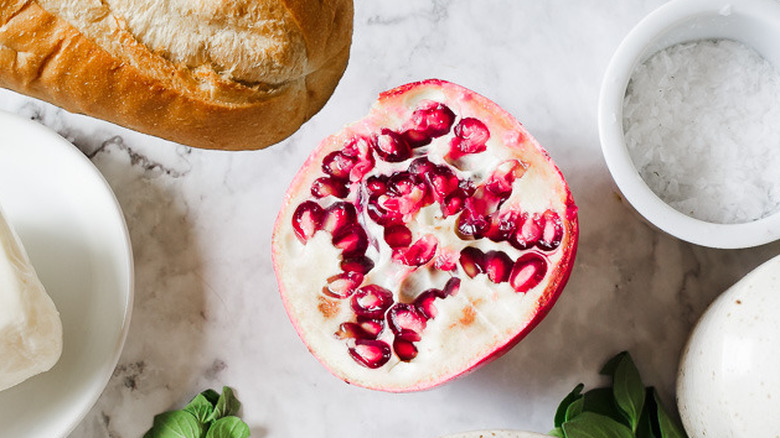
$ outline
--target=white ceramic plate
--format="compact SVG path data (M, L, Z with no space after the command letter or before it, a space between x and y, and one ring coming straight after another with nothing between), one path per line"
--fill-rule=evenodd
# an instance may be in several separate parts
M506 430L485 430L483 431L475 431L450 435L440 438L544 438L549 436L530 432Z
M63 351L59 362L50 370L0 393L0 435L18 438L62 437L71 432L94 404L106 385L117 363L128 329L133 296L133 270L131 245L124 218L112 191L100 173L82 153L66 140L39 124L11 114L0 112L0 202L8 219L19 235L41 280L60 312L63 325Z

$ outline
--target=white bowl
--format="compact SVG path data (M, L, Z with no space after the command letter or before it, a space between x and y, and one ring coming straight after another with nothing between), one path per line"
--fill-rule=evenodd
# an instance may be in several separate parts
M690 438L723 437L776 437L780 428L780 323L776 313L780 305L780 255L760 266L730 288L710 305L692 332L682 356L677 381L677 400L681 418Z
M623 103L628 83L635 68L656 52L679 43L710 39L726 39L738 41L754 49L780 70L780 2L773 0L673 0L648 15L630 32L617 49L607 69L602 85L599 104L599 129L603 155L612 176L624 197L639 214L656 227L680 239L703 246L718 248L742 248L756 246L780 239L780 212L755 221L737 224L718 224L696 219L679 212L660 199L647 185L635 167L626 147L622 125L623 115Z

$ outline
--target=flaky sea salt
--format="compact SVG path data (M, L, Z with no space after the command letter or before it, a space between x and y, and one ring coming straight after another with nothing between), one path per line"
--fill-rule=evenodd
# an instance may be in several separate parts
M656 53L636 69L628 86L623 109L623 124L627 145L633 161L641 176L658 196L677 210L696 218L717 223L742 223L762 218L778 210L780 206L780 74L756 52L740 43L727 40L715 40L678 44Z

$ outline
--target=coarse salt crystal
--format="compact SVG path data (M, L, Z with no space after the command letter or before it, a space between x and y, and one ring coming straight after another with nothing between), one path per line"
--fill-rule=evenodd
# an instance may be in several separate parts
M778 210L780 206L780 76L770 63L753 50L740 43L728 40L704 40L674 45L656 53L635 70L629 84L623 105L623 124L626 143L635 166L650 188L670 206L692 217L715 223L744 223L764 217Z

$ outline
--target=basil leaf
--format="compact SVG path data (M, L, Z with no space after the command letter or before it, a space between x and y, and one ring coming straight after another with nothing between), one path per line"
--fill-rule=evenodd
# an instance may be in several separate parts
M600 374L606 376L613 377L618 364L628 352L626 351L622 351L610 359L601 369Z
M556 428L548 432L548 435L551 436L559 438L566 438L566 436L563 431L560 427L556 427Z
M569 405L566 412L565 417L566 421L569 421L583 412L584 398L580 397Z
M644 404L645 396L645 389L638 371L628 352L623 352L618 355L619 358L614 366L613 375L613 392L616 403L627 419L631 427L632 431L636 430Z
M610 418L602 415L585 411L570 421L563 424L562 428L567 438L634 438L634 435L628 427Z
M630 426L617 406L614 397L612 388L608 387L596 388L589 391L584 394L584 410L592 412L606 416L624 424Z
M212 421L228 416L233 416L237 415L241 407L241 403L234 395L233 391L230 387L224 386L222 392L217 401L214 410L207 420Z
M250 430L247 424L237 417L235 416L226 416L217 420L212 424L207 433L205 438L248 438L250 435Z
M212 389L208 389L204 391L199 395L203 395L209 402L212 406L216 405L220 395L218 392Z
M570 404L576 400L582 397L581 393L584 387L584 384L580 383L561 401L556 411L554 419L554 424L555 428L559 428L562 423L566 421L566 413Z
M655 404L652 399L652 388L646 388L645 395L645 401L643 409L640 415L639 421L635 432L636 438L659 438L654 430L653 422L656 414L656 409Z
M191 413L181 410L164 412L154 417L153 426L144 436L144 438L200 438L204 431L204 427Z
M655 389L651 389L653 395L653 399L657 408L657 420L661 438L687 438L687 436L683 430L667 413L663 407Z
M208 418L210 417L214 410L214 406L205 395L201 393L192 399L183 409L183 410L192 414L196 419L202 423L206 423Z

